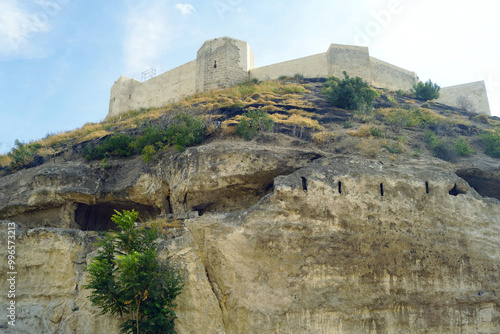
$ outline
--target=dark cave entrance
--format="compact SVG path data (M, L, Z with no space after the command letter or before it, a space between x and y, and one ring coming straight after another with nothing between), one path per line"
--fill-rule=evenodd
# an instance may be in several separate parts
M154 207L135 203L119 203L112 202L108 203L101 203L94 205L90 205L79 203L75 213L75 221L83 231L101 231L116 230L116 224L111 221L111 216L115 214L115 210L120 211L133 209L139 213L139 220L145 221L149 219L156 218L160 213L160 211Z

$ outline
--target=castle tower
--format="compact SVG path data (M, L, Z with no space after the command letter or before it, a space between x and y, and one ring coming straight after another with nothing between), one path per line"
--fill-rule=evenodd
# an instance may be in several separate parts
M254 69L254 55L247 42L242 41L227 37L207 40L197 52L196 67L196 92L200 92L228 88L235 85L249 80L249 70Z

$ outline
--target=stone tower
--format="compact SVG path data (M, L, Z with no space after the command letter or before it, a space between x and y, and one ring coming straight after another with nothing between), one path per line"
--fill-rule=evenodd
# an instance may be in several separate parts
M223 37L206 41L198 51L196 62L196 92L200 92L228 88L235 85L249 80L249 70L254 69L254 55L247 42L227 37Z

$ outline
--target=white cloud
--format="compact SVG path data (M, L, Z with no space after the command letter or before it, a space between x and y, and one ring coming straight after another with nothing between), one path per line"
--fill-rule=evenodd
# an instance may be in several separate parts
M41 11L31 11L22 6L17 0L8 1L6 0L0 0L0 58L16 58L14 57L31 58L41 56L41 50L37 49L33 40L33 36L37 33L50 31L49 18L45 12Z
M195 8L192 5L188 4L183 4L179 3L175 5L175 8L181 12L183 16L187 16L194 13L192 12L195 12Z
M173 30L168 23L168 15L169 9L166 5L165 1L155 0L143 1L132 2L129 7L126 22L126 32L124 42L124 46L126 69L127 75L139 78L142 72L159 64L164 62L161 58L168 49L173 34Z

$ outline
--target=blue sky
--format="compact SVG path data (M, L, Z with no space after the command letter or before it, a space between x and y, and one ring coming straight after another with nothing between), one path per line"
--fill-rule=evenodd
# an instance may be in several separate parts
M27 142L55 133L80 127L87 122L99 122L107 115L111 84L121 75L140 79L142 72L153 67L160 73L195 59L197 51L205 40L226 36L237 38L248 42L255 54L257 67L326 51L331 43L368 46L372 56L417 73L422 81L429 79L443 86L486 80L492 115L500 116L500 21L496 18L500 10L500 2L493 0L466 1L462 0L363 0L356 1L324 0L297 1L219 0L200 1L168 0L103 1L85 0L0 0L0 118L3 126L0 135L0 153L6 153L12 146L15 139Z

